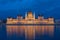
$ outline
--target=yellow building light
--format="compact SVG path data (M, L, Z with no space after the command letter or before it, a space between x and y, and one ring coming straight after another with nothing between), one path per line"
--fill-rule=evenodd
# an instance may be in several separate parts
M29 12L25 14L25 18L24 20L22 16L18 16L17 19L7 18L7 24L12 24L10 23L14 24L18 23L25 24L44 24L42 23L50 24L48 23L52 24L53 23L54 25L54 18L52 18L44 19L44 17L40 15L39 17L38 15L38 19L35 19L35 12L33 15L32 12ZM20 19L21 19L21 20L20 21Z

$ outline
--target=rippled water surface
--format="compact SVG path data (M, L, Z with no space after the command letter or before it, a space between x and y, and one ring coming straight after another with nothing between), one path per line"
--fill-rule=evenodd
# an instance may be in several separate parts
M60 40L60 25L9 25L1 24L0 27L0 40Z

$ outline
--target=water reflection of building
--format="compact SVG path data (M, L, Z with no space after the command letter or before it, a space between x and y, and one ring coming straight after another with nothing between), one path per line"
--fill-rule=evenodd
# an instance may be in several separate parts
M41 34L42 35L48 35L53 36L54 30L54 26L52 25L43 25L37 26L39 25L32 25L34 26L30 25L29 26L27 25L23 25L19 26L15 25L17 26L12 25L14 26L8 25L7 26L7 34L8 36L11 35L15 34L20 36L24 36L26 40L34 40L38 34L39 38Z
M45 18L42 16L38 16L38 19L35 18L35 14L32 14L32 12L28 12L28 14L25 14L25 18L24 20L22 16L17 16L17 19L9 18L7 18L7 24L54 24L54 18L43 19Z

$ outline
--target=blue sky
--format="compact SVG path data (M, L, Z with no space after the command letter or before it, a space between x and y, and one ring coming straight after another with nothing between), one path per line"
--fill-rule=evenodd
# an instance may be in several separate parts
M36 12L36 16L37 18L38 14L41 14L45 16L43 17L50 17L51 16L55 18L55 19L59 19L60 17L60 0L0 0L0 19L4 18L2 19L9 17L7 16L16 17L18 15L16 14L21 14L23 17L25 14L25 12L29 11Z

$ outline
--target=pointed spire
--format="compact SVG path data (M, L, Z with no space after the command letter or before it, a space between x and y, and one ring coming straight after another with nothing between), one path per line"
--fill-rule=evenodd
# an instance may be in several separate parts
M27 13L26 11L25 17L27 17Z
M25 18L26 20L27 18L27 13L26 11Z
M34 13L34 19L35 17L35 11Z

